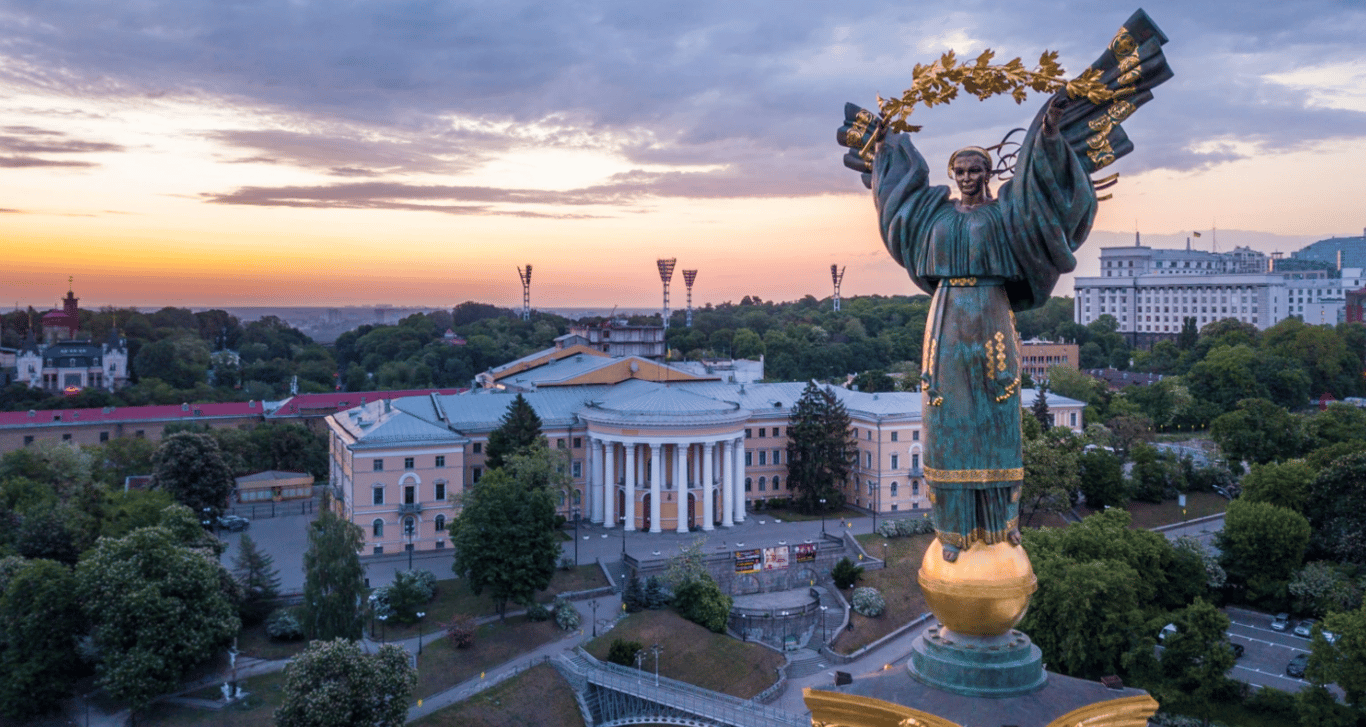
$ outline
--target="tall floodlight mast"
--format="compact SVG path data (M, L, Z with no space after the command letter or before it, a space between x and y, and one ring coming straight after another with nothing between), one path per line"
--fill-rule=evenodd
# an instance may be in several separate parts
M844 276L845 268L839 268L837 265L831 264L831 273L834 286L833 299L833 311L837 312L840 311L840 287Z
M518 273L522 284L523 300L523 305L521 317L524 322L530 320L530 291L532 271L532 264L527 264L524 269L519 266Z
M675 258L657 260L660 277L663 284L663 327L667 330L669 326L670 311L669 304L669 286L670 282L676 262Z
M691 298L693 285L697 275L698 270L683 270L683 274L686 286L687 294L687 304L686 327L691 328L693 324L693 319L692 302Z

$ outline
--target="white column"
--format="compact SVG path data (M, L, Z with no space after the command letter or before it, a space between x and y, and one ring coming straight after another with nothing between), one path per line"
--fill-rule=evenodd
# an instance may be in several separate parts
M603 527L612 528L616 522L617 516L615 509L615 453L616 443L609 441L600 442L604 448L603 465Z
M735 451L734 440L728 440L721 443L723 450L723 455L721 459L722 499L722 526L727 527L734 526L734 511L735 489L733 460Z
M714 518L713 501L713 490L714 486L712 473L713 463L713 450L715 443L710 442L702 444L702 465L699 469L701 475L701 490L703 501L702 514L702 531L712 531Z
M651 471L650 494L651 498L650 509L650 527L649 532L654 533L662 532L660 521L662 489L661 485L664 476L662 466L662 444L650 444L650 465Z
M734 466L736 471L735 480L735 487L737 495L734 501L735 507L735 522L740 523L745 522L746 496L744 488L745 471L744 467L745 447L745 440L741 438L736 440Z
M686 533L688 529L687 521L688 497L687 468L687 452L691 445L684 445L680 443L674 445L674 487L677 497L676 533Z
M628 531L635 531L635 505L636 463L635 453L636 445L632 442L628 442L623 445L625 456L624 468L625 478L625 503L622 515L625 519L624 526Z
M603 522L604 514L603 502L605 491L602 468L603 446L602 440L590 437L588 450L589 462L589 505L591 509L591 521L599 524Z

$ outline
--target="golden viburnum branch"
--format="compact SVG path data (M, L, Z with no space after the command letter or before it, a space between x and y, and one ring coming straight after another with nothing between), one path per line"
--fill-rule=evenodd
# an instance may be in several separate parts
M1064 70L1057 62L1057 51L1044 51L1035 69L1026 68L1019 57L1001 65L990 65L995 53L987 48L973 61L959 63L954 52L950 50L930 65L915 64L912 85L899 98L877 99L881 115L888 120L887 130L909 133L919 131L921 127L906 123L917 103L927 108L948 103L958 96L959 90L984 100L993 96L1008 93L1018 103L1022 103L1030 90L1052 93L1065 88L1071 98L1085 97L1094 104L1102 104L1112 99L1115 94L1098 81L1102 73L1096 69L1089 69L1070 81L1063 81Z

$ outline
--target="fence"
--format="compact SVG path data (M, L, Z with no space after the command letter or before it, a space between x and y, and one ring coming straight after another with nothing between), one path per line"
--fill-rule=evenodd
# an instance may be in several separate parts
M235 515L254 520L282 516L310 515L316 511L316 501L312 498L303 500L261 503L241 503L235 504L225 510L225 514Z

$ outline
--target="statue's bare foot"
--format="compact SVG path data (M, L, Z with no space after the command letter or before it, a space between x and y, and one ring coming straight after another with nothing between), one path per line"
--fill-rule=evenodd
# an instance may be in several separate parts
M1010 531L1007 536L1008 542L1013 546L1020 546L1022 539L1020 531L1016 528Z
M960 551L957 547L945 544L943 545L942 554L943 559L948 562L955 562Z

